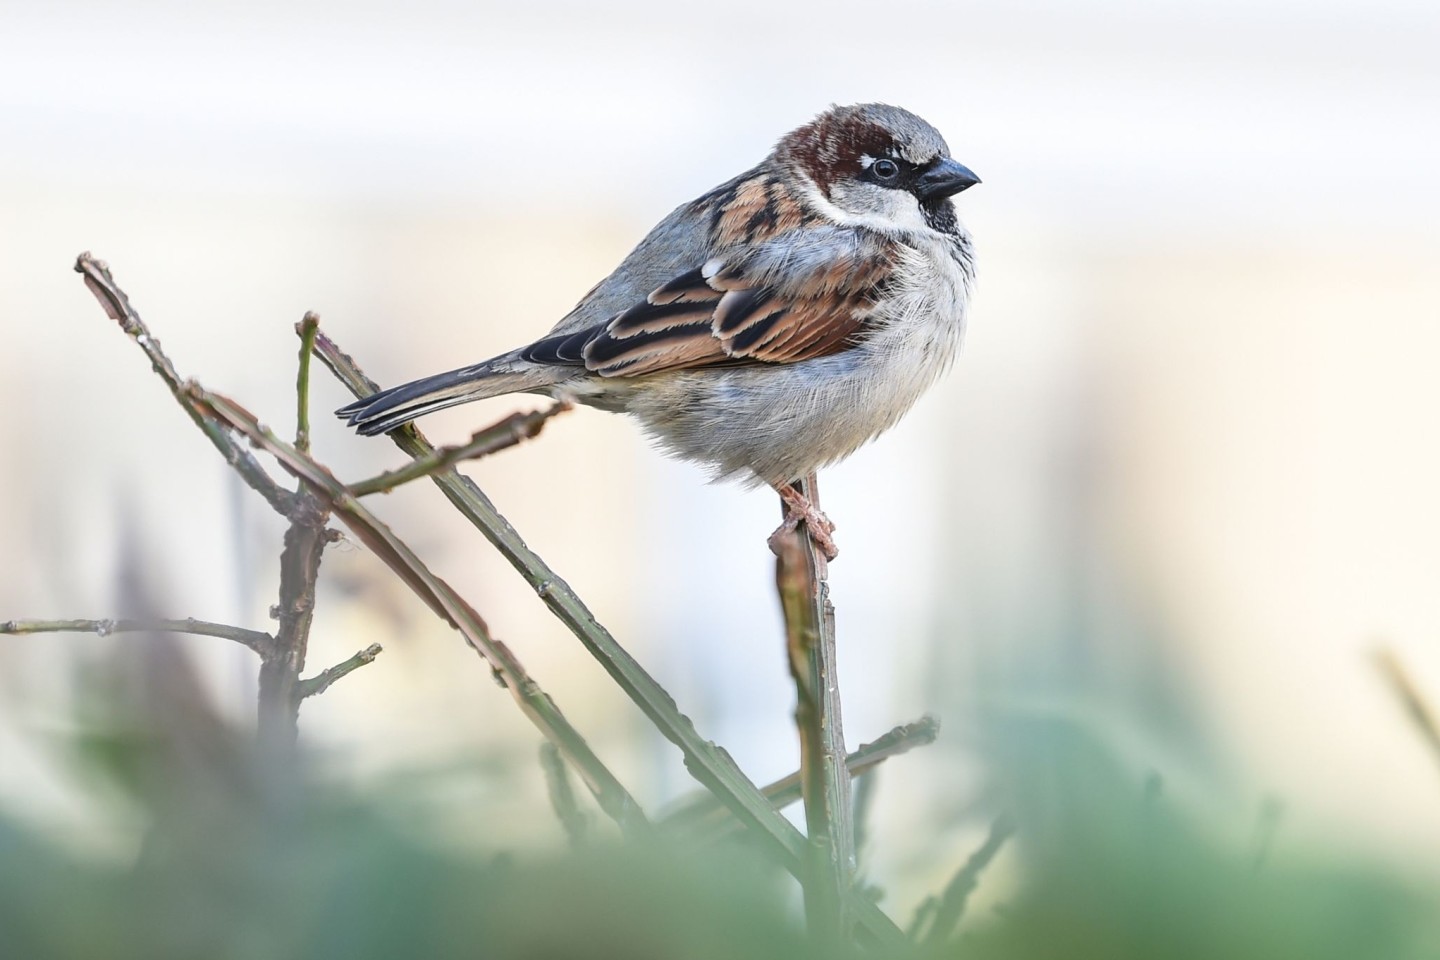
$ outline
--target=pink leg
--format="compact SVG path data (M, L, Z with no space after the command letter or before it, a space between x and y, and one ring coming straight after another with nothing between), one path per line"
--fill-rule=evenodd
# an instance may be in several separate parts
M833 561L838 555L838 550L831 535L836 526L792 484L773 485L783 502L785 510L785 521L769 538L772 551L776 552L776 539L793 531L803 522L810 537L825 556L827 561Z

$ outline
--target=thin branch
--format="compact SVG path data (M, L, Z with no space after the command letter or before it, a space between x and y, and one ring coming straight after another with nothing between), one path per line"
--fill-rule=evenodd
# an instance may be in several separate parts
M295 326L301 341L297 374L297 424L295 446L300 452L309 453L310 447L309 390L311 359L315 337L318 330L319 316L313 312L307 312L300 323Z
M998 853L1016 828L1008 816L1001 816L995 820L985 841L967 860L952 878L941 895L933 914L933 921L923 939L923 945L935 947L947 940L961 919L969 897L978 884L979 875Z
M717 795L744 824L766 838L778 861L798 877L808 848L806 838L776 810L723 749L702 738L666 691L619 645L574 592L524 541L473 481L451 469L434 474L432 479L461 514L468 518L531 585L549 608L574 634L663 735L682 750L688 771L703 785ZM343 351L322 333L316 339L316 354L358 399L369 395L378 389ZM873 940L890 947L903 942L903 933L873 902L861 897L851 897L856 917ZM388 433L394 443L414 458L430 454L434 449L411 424Z
M935 742L939 729L939 721L928 715L913 723L897 726L871 743L863 744L845 758L852 778L867 774L887 759ZM714 795L707 792L681 802L661 820L667 828L704 829L722 826L725 821L734 822L728 815L728 811ZM798 771L760 788L777 811L801 799L801 775Z
M111 319L119 322L121 329L137 343L149 358L154 369L186 412L246 483L258 492L277 513L289 516L292 495L283 489L268 475L259 462L219 425L207 419L184 392L183 384L172 364L112 277L107 265L87 252L79 255L75 268Z
M847 942L853 923L848 911L856 863L851 785L841 722L834 629L834 610L829 600L826 562L802 523L771 541L777 552L776 579L786 626L788 658L797 693L795 719L801 743L801 779L811 857L804 890L807 918L812 934L836 942ZM801 482L801 493L818 508L818 487L813 474Z
M1437 723L1436 714L1395 653L1388 649L1379 649L1374 656L1376 665L1403 707L1407 715L1436 760L1440 762L1440 723Z
M547 741L540 746L540 758L552 807L572 846L579 846L584 843L588 825L586 818L579 808L570 782L567 768L558 750L553 743Z
M639 805L594 753L553 701L531 678L507 646L492 638L482 618L442 579L434 575L390 529L362 506L330 471L259 424L253 415L227 398L209 392L192 382L186 391L207 412L273 456L319 498L323 498L336 516L442 618L449 622L488 663L526 715L574 764L603 809L630 833L642 832L649 826Z
M262 742L277 744L283 751L293 745L298 735L298 713L302 697L298 690L307 654L309 631L313 621L317 580L324 549L329 542L325 526L328 516L326 505L305 491L299 491L292 501L291 525L286 530L280 562L279 602L276 607L279 617L273 654L263 660L259 674L258 733Z
M869 828L876 788L879 779L878 772L872 772L868 775L857 779L852 778L852 811L854 830L854 844L856 860L856 874L861 875L860 866L863 861L869 838Z
M301 680L295 688L295 694L298 701L324 693L332 684L352 672L374 661L383 650L381 644L375 643L360 651L340 663L326 669L316 676Z
M0 633L13 635L62 632L89 633L105 636L112 634L137 632L174 633L216 637L236 642L263 656L273 644L273 637L266 633L230 625L187 618L168 620L141 620L131 619L13 620L0 623Z
M481 458L514 446L539 435L548 419L573 408L569 401L560 401L543 410L526 413L514 413L493 425L473 434L471 440L462 445L439 447L426 456L419 457L402 467L349 485L350 495L357 497L390 491L403 484L447 469L462 461Z
M215 420L180 376L109 271L108 265L85 252L77 258L75 268L107 313L140 346L177 401L242 479L262 496L271 507L290 521L282 556L278 630L274 636L265 635L265 644L251 647L262 655L257 712L259 738L265 743L292 749L297 735L300 673L303 669L313 611L316 579L327 537L325 507L302 489L293 494L281 488L224 426ZM318 318L308 313L299 327L302 342L297 375L297 443L303 450L309 447L309 373Z

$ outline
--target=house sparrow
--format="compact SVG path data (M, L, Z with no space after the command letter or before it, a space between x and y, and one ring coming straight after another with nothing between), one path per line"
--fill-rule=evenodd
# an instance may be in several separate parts
M546 394L633 415L667 452L710 467L716 476L772 485L786 503L786 531L803 519L819 546L833 559L832 524L800 493L796 481L847 456L898 421L951 363L960 345L974 273L972 243L949 198L980 180L952 157L940 133L914 113L882 103L832 108L784 137L761 164L674 210L544 338L486 361L390 388L336 411L365 436L387 432L423 414L482 398L517 392Z

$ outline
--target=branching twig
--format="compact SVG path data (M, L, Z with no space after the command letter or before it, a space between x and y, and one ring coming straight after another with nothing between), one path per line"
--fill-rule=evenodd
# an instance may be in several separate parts
M587 821L577 804L564 761L555 745L547 741L540 746L540 758L552 807L572 846L580 846L584 842L587 829Z
M455 627L487 662L518 703L522 711L575 765L602 808L629 832L643 831L648 824L639 806L607 768L504 644L492 638L483 620L445 581L433 574L391 530L360 504L329 470L261 426L249 412L228 399L191 383L186 388L192 399L210 414L273 456L324 502L347 527L409 585L434 611Z
M570 409L572 404L562 400L546 409L523 414L515 413L489 427L475 433L467 444L435 448L430 455L416 458L403 467L349 485L350 495L357 497L389 491L405 483L446 469L462 461L481 458L511 447L539 435L545 423L551 418Z
M138 344L150 360L155 371L162 379L185 411L247 484L257 491L279 514L289 515L291 495L275 482L252 455L240 445L219 425L205 418L192 402L183 395L183 384L170 361L133 308L124 292L116 285L106 264L83 252L77 259L75 268L111 319L118 321L123 331Z
M187 618L178 620L88 619L62 620L13 620L0 623L0 634L29 634L59 632L92 633L102 636L118 633L142 632L165 633L179 633L222 638L237 642L263 656L273 644L273 637L266 633L229 625Z
M834 610L829 601L826 562L802 523L771 541L777 551L776 578L786 625L789 661L797 692L795 717L801 744L801 781L811 853L805 886L806 913L812 934L842 943L849 939L852 922L849 911L855 864L852 793L841 721L834 630ZM818 487L812 474L801 483L801 493L818 508Z
M298 734L298 713L303 696L299 693L300 675L305 665L310 627L313 620L317 579L324 550L329 541L325 525L328 519L328 507L302 488L292 499L290 525L286 530L280 565L279 601L276 608L279 620L272 653L263 660L259 675L258 734L262 742L277 745L282 751L293 745Z
M927 946L936 947L947 940L961 919L969 896L977 886L980 874L996 856L1016 828L1008 816L1001 816L994 821L987 838L950 880L933 909L933 919L921 942ZM919 915L916 924L912 925L918 940Z
M274 636L264 635L264 644L250 644L261 656L257 713L258 735L262 743L288 753L295 743L301 694L299 688L313 615L316 580L327 537L325 505L302 488L293 493L283 490L228 430L214 419L181 380L174 367L111 274L106 264L87 253L78 256L75 268L105 310L142 349L179 404L249 486L256 490L274 510L289 520L281 561L281 581L276 612L280 623ZM309 374L318 317L308 313L298 328L302 338L297 377L297 447L306 450L309 446Z
M298 701L323 693L335 682L357 669L374 661L383 650L381 644L375 643L360 651L340 663L326 669L316 676L299 681L294 692Z
M265 657L259 675L258 732L261 742L288 752L298 738L298 712L305 697L300 676L304 668L313 616L319 570L329 538L326 528L329 516L328 505L300 483L292 497L280 565L279 601L276 607L279 622L272 655ZM313 341L318 330L319 317L308 312L296 327L301 343L296 382L296 448L307 453L310 445L309 386Z
M917 721L894 728L871 743L863 744L846 757L846 764L853 778L867 773L889 758L934 742L939 730L939 723L934 717L926 716ZM668 827L681 827L692 829L722 826L721 816L728 819L728 811L713 794L706 792L680 803L661 821ZM760 788L777 811L801 799L801 775L798 771Z
M804 836L777 811L724 750L702 738L666 691L616 642L569 586L534 553L473 482L452 469L433 474L432 479L461 514L471 521L536 591L553 613L568 627L661 733L682 749L688 771L708 789L715 793L745 825L767 839L780 862L799 877L808 847ZM379 389L323 332L316 339L316 354L359 399ZM889 946L903 942L903 932L870 900L852 896L854 913L871 938ZM388 433L397 446L413 457L428 456L434 449L411 424Z

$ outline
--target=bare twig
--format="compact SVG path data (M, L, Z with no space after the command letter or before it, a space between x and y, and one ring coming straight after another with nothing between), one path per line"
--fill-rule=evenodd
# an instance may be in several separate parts
M682 750L688 770L748 827L767 840L778 861L798 877L806 857L806 838L776 810L723 749L702 738L666 691L617 643L570 587L533 552L475 483L452 469L433 474L432 479L461 514L470 520L536 591L553 613L564 623L659 730ZM316 339L316 354L358 399L379 389L323 332ZM854 913L871 939L890 947L903 942L903 933L871 900L852 896ZM435 450L411 424L387 434L403 451L417 458Z
M805 885L806 914L812 934L843 942L849 938L852 924L849 908L855 865L852 793L840 714L834 630L834 610L828 599L827 564L802 522L794 529L771 540L777 553L776 576L786 627L789 661L797 692L795 716L801 744L801 781L811 853ZM812 474L801 483L801 493L818 508L818 487Z
M273 643L273 637L266 633L230 625L187 618L175 620L137 620L133 619L15 620L0 623L0 634L27 634L61 632L91 633L103 636L118 633L144 632L155 633L177 633L215 637L235 641L263 656Z
M75 268L111 319L118 321L123 331L141 347L162 379L185 411L247 484L257 491L279 514L289 515L291 495L276 483L253 456L233 439L220 425L208 420L184 394L183 385L173 365L133 308L124 292L116 285L106 264L86 252L77 257Z
M546 409L523 414L515 413L489 427L475 433L467 444L435 448L430 455L416 458L403 467L348 485L351 495L357 497L389 491L403 484L444 470L462 461L481 458L511 447L539 435L545 423L551 418L572 408L568 401L560 401Z
M262 742L279 744L283 748L293 744L298 734L298 713L303 696L299 693L300 675L305 665L310 627L313 620L318 571L328 539L325 526L329 513L325 504L305 491L298 491L292 502L290 526L286 530L280 566L279 601L276 608L279 620L272 654L263 660L259 674L258 733Z
M873 770L884 761L918 747L933 743L939 731L939 723L934 717L926 716L917 721L894 728L871 743L863 744L845 758L852 778L861 776ZM718 828L726 820L732 823L727 810L713 794L705 792L678 804L662 821L668 827L682 827L688 829ZM778 811L801 798L801 775L798 771L760 788L762 792Z
M75 268L107 313L139 345L176 400L247 484L259 493L273 509L290 521L281 560L281 579L277 612L279 625L275 635L246 633L251 640L241 640L261 655L257 717L261 742L292 749L296 738L299 704L306 694L300 692L300 674L304 667L319 567L328 536L326 506L302 487L293 494L281 488L256 460L209 411L180 376L109 271L108 265L85 252L77 258ZM309 313L297 327L301 340L297 378L297 447L309 449L309 377L318 317ZM344 674L338 672L325 685Z
M587 829L587 820L579 808L569 779L569 775L563 759L554 744L547 741L540 746L540 758L552 807L573 847L584 843Z
M574 764L602 808L629 832L642 832L648 824L638 804L606 767L504 644L492 638L482 618L442 579L434 575L392 531L362 506L329 470L277 437L235 402L190 383L186 391L208 413L273 456L324 502L347 527L408 584L421 599L456 629L488 663L526 715Z
M980 874L998 853L1016 828L1008 816L1001 816L995 820L985 841L968 859L952 878L941 895L933 913L933 919L921 942L926 946L937 947L947 940L961 919L969 896L977 886ZM918 927L915 931L918 940Z
M357 669L374 661L383 650L381 644L375 643L360 651L340 663L326 669L316 676L301 680L294 689L297 700L302 700L323 693L335 682Z
M1424 695L1412 680L1408 671L1393 651L1382 648L1375 653L1375 663L1404 708L1407 715L1436 760L1440 762L1440 725L1432 708Z

